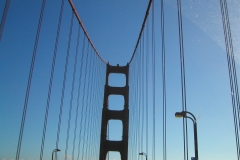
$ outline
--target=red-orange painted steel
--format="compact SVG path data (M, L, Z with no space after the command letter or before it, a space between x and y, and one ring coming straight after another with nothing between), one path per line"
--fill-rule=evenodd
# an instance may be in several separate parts
M101 56L96 49L91 40L82 22L79 15L78 14L76 9L72 1L73 0L68 0L70 5L71 5L71 7L75 15L78 20L79 24L82 28L84 32L84 33L88 39L88 40L96 53L102 61L106 64L108 63L101 57Z

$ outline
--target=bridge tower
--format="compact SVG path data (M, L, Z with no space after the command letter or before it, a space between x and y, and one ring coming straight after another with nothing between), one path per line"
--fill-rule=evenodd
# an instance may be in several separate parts
M129 115L129 88L128 83L129 63L125 66L112 66L108 64L107 63L106 80L104 95L104 99L102 113L102 121L101 132L100 151L100 155L99 160L106 160L106 156L109 151L115 151L119 152L121 156L121 160L127 160L128 156L128 137ZM122 122L123 127L122 140L120 141L115 141L107 140L107 127L109 120L113 120L121 120ZM108 105L108 99L109 95L122 95L124 98L124 106L123 110L109 110ZM108 79L110 73L124 74L126 78L126 85L123 87L117 87L109 86Z

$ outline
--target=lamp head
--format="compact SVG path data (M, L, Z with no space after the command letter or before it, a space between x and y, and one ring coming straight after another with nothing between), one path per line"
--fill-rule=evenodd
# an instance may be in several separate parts
M140 153L139 154L139 155L143 155L143 152L142 152Z
M184 111L180 112L176 112L175 115L176 118L181 118L186 117L186 112Z

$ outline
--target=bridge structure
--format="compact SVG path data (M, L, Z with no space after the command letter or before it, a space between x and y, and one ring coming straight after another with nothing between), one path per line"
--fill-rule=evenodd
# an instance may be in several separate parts
M36 4L39 10L34 13L35 9L30 7L35 1L24 6L38 16L33 16L30 11L23 17L28 24L27 18L33 18L35 31L19 29L19 36L8 40L9 35L16 34L14 30L9 29L12 20L17 21L11 14L19 2L6 0L2 9L2 16L0 30L1 77L5 77L1 83L1 131L1 141L0 156L1 160L11 159L22 160L49 159L80 160L106 159L137 160L146 158L153 159L182 159L187 160L194 157L194 142L191 122L184 118L180 120L175 120L174 113L180 111L190 111L198 114L204 105L215 105L215 101L219 101L218 106L204 106L205 114L211 118L206 121L196 118L199 123L199 157L203 159L207 157L231 157L230 159L240 159L239 128L240 105L238 89L237 55L235 51L234 33L231 29L231 14L227 0L219 0L218 7L221 19L222 38L225 49L220 51L225 56L224 61L220 66L224 66L224 87L220 89L212 84L208 84L211 80L207 78L211 74L215 75L216 71L209 72L205 75L201 73L200 69L188 66L193 74L188 74L186 64L192 59L194 63L198 63L189 52L184 40L189 41L184 36L184 27L189 23L183 23L183 2L179 0L172 2L177 9L170 10L171 3L163 0L157 1L150 0L144 3L144 10L133 50L126 65L113 65L102 57L81 20L78 8L73 0L62 0L56 3L45 0ZM16 41L25 41L20 45L28 54L14 56L15 60L9 61L11 54L16 52L15 47L20 48ZM169 38L168 29L174 25L177 36ZM216 98L211 94L213 89L226 93ZM168 19L169 10L177 14L174 22ZM171 56L176 58L167 64ZM11 67L19 70L12 73ZM209 85L204 88L203 80ZM55 9L56 13L50 10L54 5ZM214 151L215 146L220 147L218 151ZM203 65L203 69L212 70ZM192 107L187 107L188 100ZM178 42L174 47L173 41ZM231 107L223 108L226 104ZM171 72L178 73L172 76ZM224 118L220 120L221 113ZM201 80L201 75L206 78ZM170 80L172 85L167 85ZM189 83L190 89L186 90ZM225 130L221 134L219 130ZM178 65L173 64L176 60ZM224 156L222 149L226 152ZM52 22L55 25L48 25ZM19 75L18 71L24 74ZM186 96L190 91L190 96ZM169 28L166 24L170 24Z

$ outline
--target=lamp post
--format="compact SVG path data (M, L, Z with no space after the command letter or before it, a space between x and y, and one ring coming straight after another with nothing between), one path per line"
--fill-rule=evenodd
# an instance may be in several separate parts
M188 118L192 120L194 129L194 139L195 155L195 159L198 160L198 146L197 131L197 124L195 116L190 112L186 111L181 111L183 112L176 112L175 115L176 118ZM187 116L187 114L190 114L192 117Z
M138 154L140 155L144 155L146 158L146 160L147 160L147 154L143 152L142 152Z
M60 152L62 150L58 149L54 149L52 152L52 160L53 160L54 156L54 152Z

